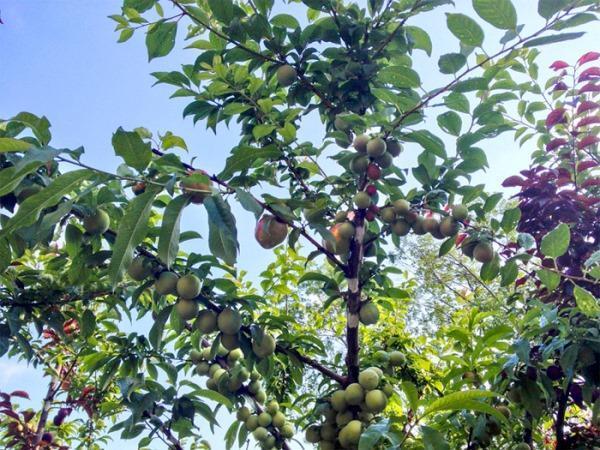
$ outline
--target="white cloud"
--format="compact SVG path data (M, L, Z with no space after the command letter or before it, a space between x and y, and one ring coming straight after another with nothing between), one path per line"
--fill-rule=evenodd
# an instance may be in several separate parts
M24 363L18 362L0 361L0 385L5 385L15 380L16 377L22 378L23 374L34 373L35 371L33 368Z

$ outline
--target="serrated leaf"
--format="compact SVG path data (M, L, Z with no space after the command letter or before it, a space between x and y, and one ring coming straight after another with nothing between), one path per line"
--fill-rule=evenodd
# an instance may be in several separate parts
M493 407L486 403L479 401L481 399L494 397L498 395L490 391L478 390L471 390L469 391L462 391L451 393L432 402L424 411L423 416L425 416L444 411L469 410L477 411L486 413L496 418L501 422L505 422L508 420Z
M481 18L495 27L500 29L513 30L517 27L517 14L514 6L510 0L473 0L472 2L474 10Z
M425 51L428 56L431 56L432 50L432 43L431 39L429 35L426 31L421 28L414 26L407 26L403 29L409 34L412 39L414 48L419 49Z
M162 220L161 228L159 233L158 250L158 258L168 267L170 267L178 252L179 247L180 225L181 218L183 211L189 202L189 196L182 195L170 201L165 209Z
M567 224L561 223L554 229L545 235L542 239L540 249L543 255L547 257L554 258L562 256L568 249L570 241L570 229Z
M34 223L38 218L42 210L54 206L60 202L64 196L70 193L76 189L85 181L89 179L93 176L93 172L86 169L82 169L60 175L48 186L36 194L26 199L19 207L16 214L8 220L0 231L0 239L1 239L18 229L26 227Z
M116 155L122 157L127 165L141 171L147 167L152 158L152 154L151 145L148 143L144 143L142 139L138 133L134 131L129 132L124 130L122 127L119 127L112 137L112 144Z
M462 120L456 112L452 111L448 111L441 114L437 118L437 122L440 128L449 134L459 137L462 125Z
M155 58L165 56L170 53L174 47L177 31L177 22L172 22L160 21L150 26L150 27L146 35L146 44L149 61Z
M132 261L134 248L144 239L148 226L148 222L152 208L153 201L160 190L147 188L145 192L132 200L127 207L124 215L119 224L116 239L112 249L112 255L108 269L109 277L114 286L120 280L126 269Z
M40 117L28 112L21 112L9 120L14 122L18 122L30 128L38 141L43 145L47 145L51 139L50 123L45 116Z
M420 144L424 149L429 151L440 158L445 159L446 157L446 153L444 143L440 138L436 136L428 130L418 130L406 134L405 137L406 140L416 142Z
M447 107L456 111L462 112L467 114L470 112L470 108L469 101L466 96L458 92L452 92L444 98L444 103Z
M221 258L228 264L233 265L236 261L239 245L237 239L237 232L235 218L231 212L228 203L219 195L214 195L204 200L204 205L208 213L209 223L209 247L213 255Z
M482 45L484 38L484 34L483 30L475 20L463 14L457 14L447 13L447 25L450 31L459 39L462 44L473 47L478 47Z

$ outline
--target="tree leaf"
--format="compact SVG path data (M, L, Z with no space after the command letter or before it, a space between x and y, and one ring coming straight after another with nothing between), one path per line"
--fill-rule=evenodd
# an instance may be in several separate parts
M459 39L462 44L473 47L479 47L482 45L484 38L484 34L483 30L475 20L463 14L457 14L447 13L447 25L450 31Z
M467 114L470 112L470 108L469 101L466 96L458 92L452 92L444 98L444 103L447 107L456 111L462 112Z
M406 66L387 66L380 70L378 76L379 80L383 83L391 84L393 87L400 88L410 88L419 87L421 83L418 73Z
M452 111L448 111L437 116L437 122L441 129L450 134L454 136L459 136L461 130L462 124L462 120L460 116L456 112Z
M177 22L160 21L150 26L146 36L146 45L148 53L148 59L149 61L157 57L163 57L170 53L174 47L177 31Z
M424 149L429 151L440 158L445 159L446 155L445 147L443 141L428 130L418 130L406 134L404 139L411 141L419 143Z
M550 292L554 291L559 284L561 278L559 274L555 272L545 269L541 269L536 272L536 274L540 280L546 287Z
M577 307L580 309L582 313L591 318L599 317L600 313L600 307L599 300L587 290L576 285L574 289L574 294L576 301Z
M0 153L17 152L21 152L26 151L32 147L30 143L18 139L10 138L6 138L0 137Z
M40 117L28 112L21 112L9 120L11 121L20 123L31 129L37 140L43 145L47 145L51 141L50 123L45 116Z
M148 338L153 348L158 351L162 349L162 338L164 331L165 325L170 315L174 305L168 305L157 314L153 324L149 332Z
M443 434L433 428L426 426L421 426L421 431L423 436L423 440L424 450L450 450L450 448L443 435Z
M189 202L189 196L185 195L181 195L170 201L165 209L159 234L158 249L158 258L168 267L170 267L178 252L180 231L180 222L183 211Z
M119 224L116 239L112 249L113 253L108 268L108 272L111 282L115 285L121 278L124 272L131 262L133 257L133 249L145 238L153 202L156 196L160 192L158 189L148 188L144 193L134 198L128 205L124 215Z
M419 402L419 395L416 387L413 382L407 381L403 381L401 384L402 389L407 399L410 408L415 414L417 410Z
M262 159L271 160L278 158L281 154L280 150L274 145L268 145L264 147L258 148L247 146L240 146L233 151L231 156L227 158L225 168L219 175L220 178L228 179L232 177L234 173L248 169Z
M93 176L93 172L86 169L82 169L60 175L47 187L42 190L38 193L26 199L19 207L16 214L12 217L9 220L0 231L0 239L20 228L26 227L34 223L38 218L42 210L54 206L61 201L63 197L71 192Z
M428 56L431 56L432 50L432 43L431 39L429 35L426 31L421 28L414 26L407 26L403 28L409 34L412 39L414 48L419 49L425 51Z
M234 16L234 6L232 0L209 0L208 3L211 10L215 18L220 21L226 24L230 23Z
M572 3L572 0L539 0L537 10L540 16L546 19L552 18L552 16L568 6Z
M1 196L13 191L27 175L33 172L43 164L51 160L61 152L54 150L32 150L24 154L26 155L13 166L0 170L0 196Z
M512 260L506 263L500 270L501 280L501 286L508 286L513 283L516 279L518 275L518 267L516 261Z
M531 47L570 40L578 38L584 35L586 32L573 32L571 33L567 33L545 36L537 38L532 39L526 42L523 46L526 47Z
M425 416L444 411L469 410L483 412L493 416L501 422L506 422L507 420L504 416L489 404L478 401L481 399L494 397L498 395L490 391L478 390L472 390L468 391L462 391L451 393L432 402L426 409L422 415Z
M147 167L152 158L151 143L144 143L142 139L138 133L134 131L129 132L124 130L122 127L119 127L112 137L112 144L116 155L122 157L129 166L141 171Z
M567 224L562 223L548 233L542 238L540 249L544 256L552 258L556 258L563 255L568 249L570 241L570 229Z
M510 0L473 0L472 2L474 10L481 18L495 27L500 29L513 30L517 27L517 14L513 4Z
M233 265L236 261L239 245L237 239L237 232L235 218L231 212L228 203L219 195L214 195L204 200L204 205L208 213L209 223L209 247L213 255L221 258L228 264Z
M218 392L212 390L204 389L194 389L193 393L201 397L206 398L215 402L223 405L229 409L233 409L233 405L229 399L223 395Z
M487 78L481 77L474 77L469 79L463 80L455 83L452 89L455 92L463 93L478 90L487 90L489 82Z
M242 207L246 210L253 213L256 219L259 219L263 211L262 207L250 193L240 188L235 188L236 196Z
M521 211L517 206L516 208L512 208L505 211L502 218L500 223L502 228L504 232L508 233L515 229L521 217Z

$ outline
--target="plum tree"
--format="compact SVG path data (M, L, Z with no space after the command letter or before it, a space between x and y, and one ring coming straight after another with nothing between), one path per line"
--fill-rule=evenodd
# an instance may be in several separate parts
M0 445L9 448L101 448L111 434L138 440L139 447L208 448L209 430L220 424L224 432L215 437L228 448L253 444L264 449L289 450L303 429L308 443L321 449L538 448L551 438L557 449L597 447L599 380L597 343L599 282L598 229L598 52L588 52L572 63L556 60L549 69L540 66L541 46L576 38L599 14L595 1L537 2L541 20L531 20L509 0L476 0L470 9L437 0L355 2L351 0L235 1L126 0L120 13L111 15L123 42L143 35L149 59L163 57L184 40L192 55L176 52L179 67L152 72L158 84L171 86L186 118L216 133L209 155L167 130L117 129L110 140L121 166L99 170L84 162L83 148L65 149L53 143L48 118L22 111L0 123L0 355L24 359L45 373L50 383L39 412L20 408L23 391L0 392ZM510 133L532 154L532 166L502 183L519 193L507 199L475 181L484 169L497 170L488 158L493 138ZM430 65L419 58L439 54L441 38L450 49ZM497 46L486 32L488 25L502 31ZM244 235L255 221L255 249Z

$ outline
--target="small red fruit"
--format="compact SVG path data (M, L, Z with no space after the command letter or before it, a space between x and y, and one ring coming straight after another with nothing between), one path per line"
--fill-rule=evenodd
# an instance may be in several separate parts
M376 164L372 163L370 163L367 168L367 177L372 180L376 180L380 179L381 175L381 169Z
M181 186L184 192L189 195L192 203L200 204L203 203L204 199L210 196L212 183L208 178L208 174L203 170L196 170L189 173L190 178L181 180ZM203 175L206 177L206 181L199 181L193 178L198 178L198 175Z
M261 217L257 223L255 231L255 237L258 242L263 248L268 249L273 248L283 242L287 236L287 225L279 220L274 216L269 214L266 214Z
M366 191L369 196L374 196L377 192L377 188L375 185L371 184L367 186L365 191Z

